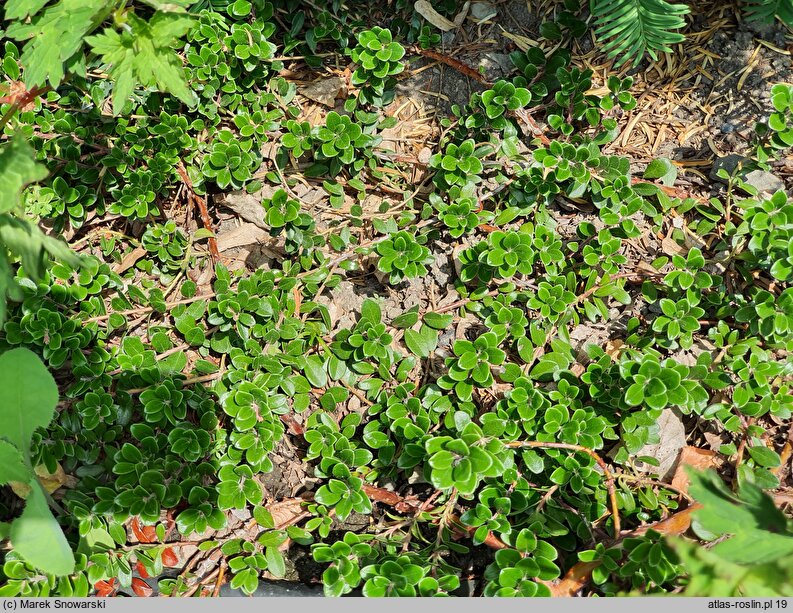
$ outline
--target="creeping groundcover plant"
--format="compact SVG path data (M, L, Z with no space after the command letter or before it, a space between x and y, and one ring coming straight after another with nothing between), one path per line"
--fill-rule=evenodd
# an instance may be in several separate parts
M793 88L783 74L762 86L759 116L742 118L741 147L702 174L703 156L662 157L664 139L687 141L670 123L643 151L628 145L648 102L638 92L655 71L683 60L669 51L685 42L688 6L655 0L530 3L537 14L514 31L500 2L483 22L465 2L303 2L299 0L9 0L0 7L0 533L0 596L208 596L257 593L264 582L303 582L333 597L498 596L789 596L793 587L793 523L790 512L793 393L793 201L787 161L793 144ZM743 2L740 20L793 24L789 2ZM579 40L590 28L598 48L582 62ZM724 79L739 92L754 64ZM507 45L486 34L491 21L509 36Z

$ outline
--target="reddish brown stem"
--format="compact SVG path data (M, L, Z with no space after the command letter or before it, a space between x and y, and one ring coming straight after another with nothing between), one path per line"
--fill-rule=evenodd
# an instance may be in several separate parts
M457 532L468 536L472 537L477 530L477 526L468 526L462 523L461 519L456 515L451 515L449 518L449 522ZM508 548L510 547L502 541L491 532L488 533L482 544L496 550Z
M423 49L414 45L413 51L423 56L444 64L472 79L484 85L491 85L490 81L477 70L461 61L449 56L430 49Z
M612 518L613 516L615 538L619 538L621 527L614 480L613 475L604 460L595 452L589 448L578 445L562 443L535 441L514 441L516 442L507 443L506 447L521 448L519 447L564 449L581 452L586 454L593 458L603 471L610 502Z
M191 181L184 165L180 162L176 169L187 189L187 194L188 200L193 202L197 205L203 226L209 231L214 233L214 231L207 207L206 200L195 192ZM209 251L214 263L221 261L216 238L212 235L208 240Z

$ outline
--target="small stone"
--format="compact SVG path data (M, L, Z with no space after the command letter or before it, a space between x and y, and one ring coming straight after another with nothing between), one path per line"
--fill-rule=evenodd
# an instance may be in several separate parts
M470 12L470 16L476 21L480 23L497 16L497 9L489 2L476 2L471 5Z
M729 123L723 123L720 128L720 131L725 134L729 134L735 130L735 126Z
M452 31L443 32L441 38L442 36L442 45L446 46L450 46L454 42L456 35L456 30L450 30Z
M761 170L755 170L748 173L744 179L746 183L756 188L761 193L772 194L785 188L784 181L772 173Z
M729 154L729 155L719 158L714 162L709 177L714 180L726 183L726 180L719 178L717 172L722 169L726 170L729 175L732 175L740 163L746 163L750 160L744 156L736 154Z
M483 55L480 64L484 69L488 78L495 78L501 76L505 76L509 74L514 70L514 66L508 54L490 52Z
M636 460L633 466L641 472L657 473L663 481L671 476L681 449L687 446L685 428L680 414L676 409L666 408L656 422L653 430L657 427L657 442L647 444L634 455L637 456L647 456L657 459L658 467Z

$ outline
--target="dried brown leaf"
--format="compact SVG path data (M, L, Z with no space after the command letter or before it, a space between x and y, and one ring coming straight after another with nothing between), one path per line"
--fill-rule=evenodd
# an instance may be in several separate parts
M237 248L253 244L260 244L269 240L270 236L268 232L253 223L243 223L238 226L232 228L218 235L218 249L222 253L231 249Z
M77 479L70 475L66 474L61 465L57 464L55 473L50 473L44 465L39 465L35 467L34 471L44 489L51 495L62 487L73 488L77 485ZM14 493L22 499L26 499L31 490L30 484L12 481L9 484Z
M612 339L607 342L604 350L607 355L609 355L613 360L617 361L620 355L624 344L623 340L619 339Z
M311 100L331 108L335 106L336 99L340 97L346 97L346 86L345 81L342 77L334 76L333 77L323 78L298 88L298 92Z
M304 503L307 501L302 498L292 498L273 503L266 507L271 514L275 525L277 529L282 529L288 527L300 519L305 513Z
M688 250L684 247L680 246L675 240L668 236L661 240L661 246L664 253L669 256L678 255L686 256Z
M674 475L671 484L674 488L687 493L690 482L685 467L689 466L697 470L706 470L710 468L718 467L720 463L719 458L717 453L711 450L698 448L687 446L682 449L678 458Z
M431 24L444 32L452 30L458 27L458 25L439 14L432 6L428 0L417 0L414 4L415 10Z
M145 256L147 252L145 248L141 247L137 247L125 255L120 262L113 267L113 271L118 274L122 274L137 263L138 260Z
M264 209L262 205L262 200L271 198L277 189L267 184L264 188L255 194L251 194L244 191L238 191L222 194L215 198L215 202L232 210L244 220L254 224L260 228L267 230L268 228L264 221Z

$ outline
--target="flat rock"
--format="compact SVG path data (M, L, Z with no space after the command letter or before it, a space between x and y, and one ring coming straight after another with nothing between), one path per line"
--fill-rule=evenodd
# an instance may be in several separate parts
M782 179L770 172L759 169L752 170L747 172L751 160L744 156L737 154L730 154L717 159L714 163L709 176L713 180L727 184L727 180L720 178L717 173L722 169L726 170L729 175L733 175L738 170L740 176L744 182L758 190L759 193L771 194L777 191L785 189L785 184ZM746 166L746 170L739 168L740 164Z
M508 75L514 70L514 66L508 54L491 52L483 55L479 63L485 70L486 76L491 80L499 77Z
M470 11L470 16L477 22L482 22L497 16L498 13L496 8L489 2L475 2L471 4Z
M646 456L655 458L658 462L659 466L653 466L636 460L635 464L636 469L645 472L658 473L661 479L664 480L671 476L673 472L682 449L687 446L686 435L684 425L678 411L667 407L661 414L657 422L659 442L648 444L638 451L634 456Z
M772 173L761 170L753 170L744 176L744 181L757 189L759 193L773 194L778 191L785 189L785 184L783 180Z

